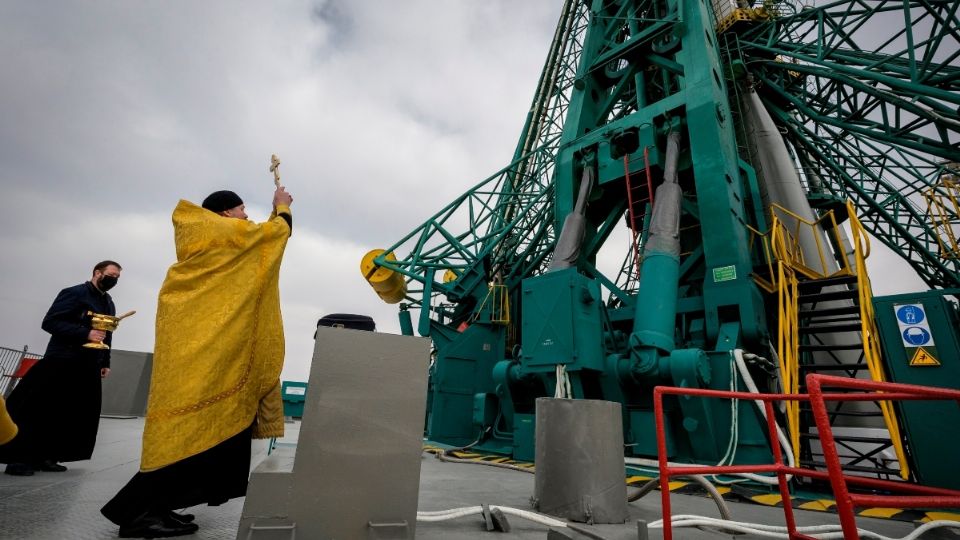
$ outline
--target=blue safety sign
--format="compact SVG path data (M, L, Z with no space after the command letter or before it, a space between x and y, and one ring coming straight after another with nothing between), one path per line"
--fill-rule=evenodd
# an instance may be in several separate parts
M901 323L907 325L916 325L922 323L926 317L922 305L904 305L898 307L896 311L896 316Z
M934 339L930 326L930 322L926 315L923 304L918 303L916 304L898 304L893 306L900 332L904 348L931 347L935 346Z
M927 345L931 342L931 334L927 329L916 326L905 328L902 334L903 336L904 342L916 347Z

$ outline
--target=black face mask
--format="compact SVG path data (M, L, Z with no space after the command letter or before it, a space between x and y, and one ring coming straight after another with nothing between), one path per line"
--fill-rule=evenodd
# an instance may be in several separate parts
M118 278L113 276L103 275L98 282L98 287L102 292L106 292L113 288L118 282Z

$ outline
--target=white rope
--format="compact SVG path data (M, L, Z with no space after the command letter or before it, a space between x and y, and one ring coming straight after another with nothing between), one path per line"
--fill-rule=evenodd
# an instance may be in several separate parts
M505 514L513 515L525 519L532 521L551 527L567 527L566 522L534 512L510 507L490 505L490 510L499 509Z
M417 522L436 522L450 520L471 515L482 515L482 506L472 506L447 510L433 511L417 511ZM490 505L490 510L498 509L505 514L512 515L550 527L567 527L565 522L545 515L530 511L511 507Z
M721 466L734 463L739 440L739 399L732 397L730 410L731 420L730 435L728 441L728 445L724 455L716 465ZM738 391L737 376L737 368L731 351L730 374L730 390L734 392ZM711 479L716 483L726 485L747 481L747 479L742 479L725 481L719 478L719 475L711 475Z
M760 393L755 383L746 366L742 349L736 349L733 351L736 364L747 387L750 392L756 394ZM792 446L779 424L775 422L777 434L777 438L786 456L787 465L791 467L795 467L795 456L793 455ZM765 421L767 418L766 409L762 400L754 400L754 401ZM792 479L792 475L786 475L787 480Z
M554 398L563 399L572 399L573 395L570 380L564 364L556 364L555 375L556 381Z
M729 532L751 534L768 538L789 539L787 527L727 520L695 515L680 514L672 517L671 524L676 528L693 527L709 527ZM960 522L944 520L936 520L924 524L905 536L901 537L890 537L865 529L857 528L861 537L876 540L917 540L926 532L935 528L951 528L960 530ZM482 506L466 507L435 511L418 511L417 522L437 522L450 520L472 515L482 515ZM490 505L491 510L498 509L506 514L518 517L550 527L567 528L566 522L539 513L506 506ZM797 532L810 535L820 540L843 540L842 526L836 525L797 526ZM652 529L663 529L663 520L657 520L647 525Z

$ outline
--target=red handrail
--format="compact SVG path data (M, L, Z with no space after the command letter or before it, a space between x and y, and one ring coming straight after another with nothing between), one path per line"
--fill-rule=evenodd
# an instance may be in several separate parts
M885 480L843 475L826 408L826 401L877 401L876 392L883 392L882 401L907 400L953 400L960 404L960 391L942 388L855 379L810 373L806 378L809 394L770 394L659 386L654 389L654 402L663 520L663 536L665 540L672 540L672 530L669 482L671 476L695 474L727 474L765 472L776 472L788 534L791 540L813 540L797 531L786 476L791 475L829 480L834 491L844 539L859 540L855 519L854 506L881 505L889 507L960 507L960 491ZM755 401L763 401L768 432L771 440L774 463L770 464L711 466L681 466L668 464L667 457L663 404L663 395L682 395ZM813 410L827 465L827 471L786 466L783 462L772 403L779 401L809 401ZM911 495L870 495L849 493L848 485L903 492ZM823 386L864 390L864 393L823 393Z

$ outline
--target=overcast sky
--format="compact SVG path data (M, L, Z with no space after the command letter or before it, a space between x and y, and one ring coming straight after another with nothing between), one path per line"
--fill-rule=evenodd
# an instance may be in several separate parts
M252 220L268 217L273 188L268 168L272 152L280 156L283 182L294 197L295 228L281 269L281 299L287 345L285 379L306 380L317 318L327 313L350 312L372 315L381 331L397 332L396 308L382 304L359 274L359 258L371 248L387 247L474 183L501 168L510 160L545 57L562 2L545 0L347 1L115 1L87 2L3 2L0 7L0 147L0 254L4 258L0 299L0 346L43 352L48 337L39 324L58 290L87 280L96 261L115 258L125 269L113 295L119 313L136 308L138 315L124 321L113 339L116 349L152 351L157 292L174 257L171 213L180 198L198 203L211 191L231 188L243 197ZM895 280L873 277L878 294L923 288L901 270Z

